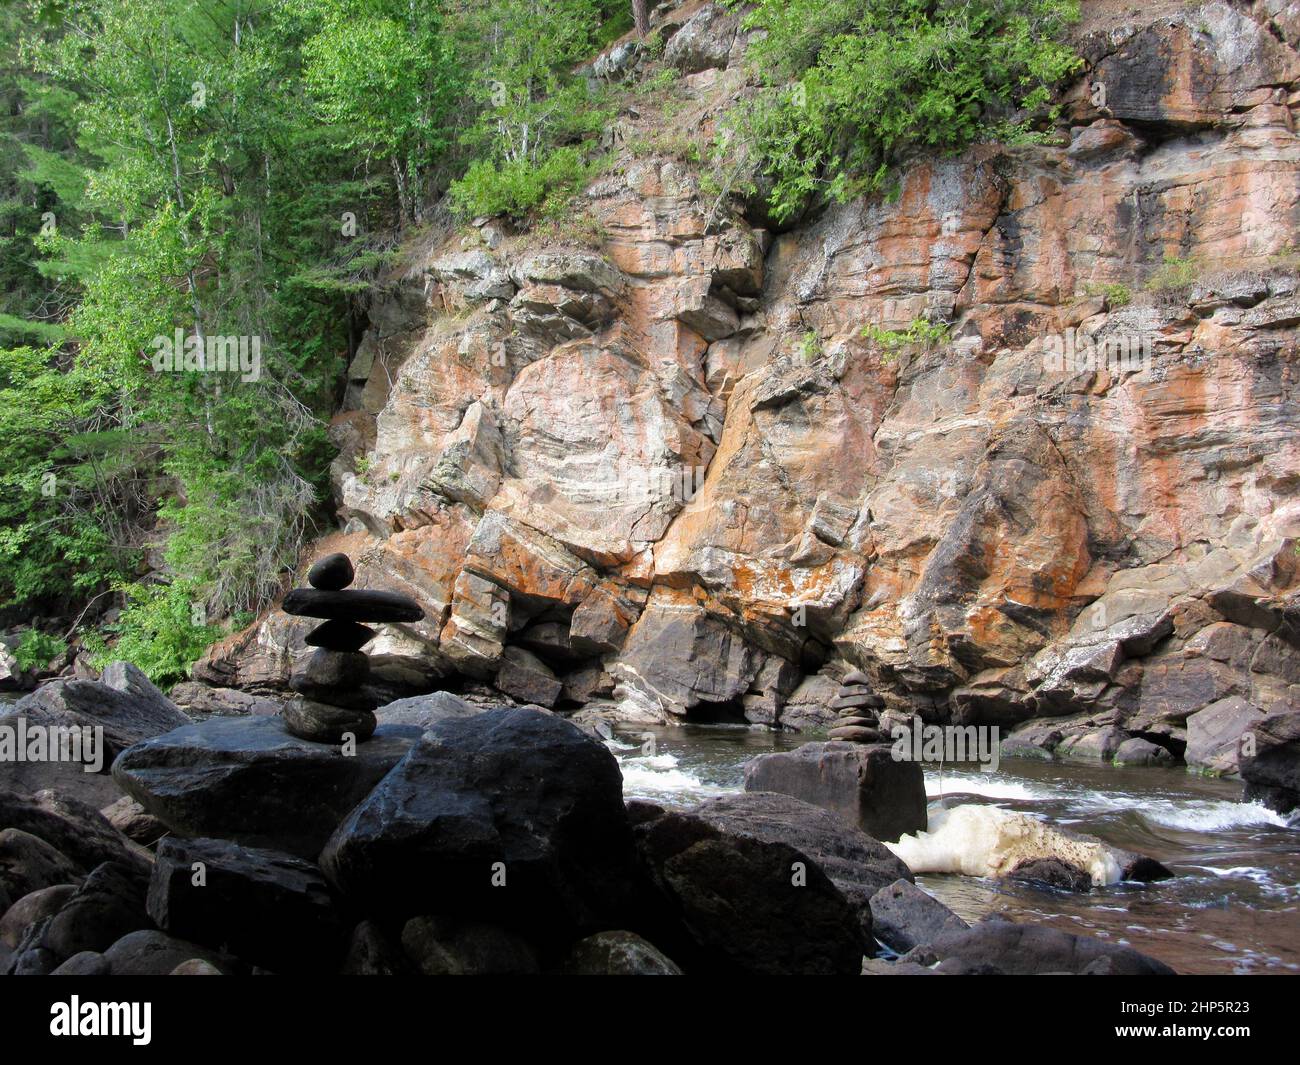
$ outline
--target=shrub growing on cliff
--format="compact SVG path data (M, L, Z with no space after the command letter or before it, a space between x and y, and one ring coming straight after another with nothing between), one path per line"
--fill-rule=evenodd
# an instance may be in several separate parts
M475 72L469 96L479 110L460 141L474 159L463 177L451 185L452 202L460 216L507 214L521 218L555 192L563 199L588 178L587 169L595 139L610 117L573 69L595 46L602 23L602 7L594 0L488 0L483 5L466 8L459 28L461 59Z
M745 26L767 32L748 53L766 88L735 116L734 126L744 139L755 166L770 182L769 203L778 221L796 216L814 195L843 200L881 188L902 153L912 147L957 150L983 137L1014 138L1030 134L1029 115L1048 104L1053 86L1082 63L1059 39L1079 14L1075 0L760 0L745 17Z

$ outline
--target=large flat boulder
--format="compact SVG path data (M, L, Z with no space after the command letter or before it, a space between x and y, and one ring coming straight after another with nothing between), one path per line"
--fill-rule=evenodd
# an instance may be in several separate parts
M20 718L25 724L24 733L31 734L37 726L49 736L70 735L67 730L79 731L78 744L67 748L76 760L67 757L14 761L6 765L6 786L33 792L48 788L98 807L107 806L122 795L109 772L113 760L124 748L190 723L190 718L179 710L134 664L116 661L105 668L99 680L70 678L51 681L18 701L9 713L0 718L0 729L19 729Z
M543 712L521 708L490 710L472 717L442 720L426 731L407 756L341 824L320 856L323 870L344 895L364 909L395 917L437 913L552 934L599 925L618 914L634 877L634 845L622 798L622 779L616 760L603 744L565 720Z
M115 761L112 772L124 790L179 836L224 838L250 846L276 849L313 860L339 823L402 758L421 732L416 725L384 725L350 754L340 747L303 740L289 734L278 717L213 719L181 728L129 748Z
M889 744L862 744L834 741L805 744L793 751L763 755L750 761L745 768L745 791L779 792L826 809L878 840L889 842L926 827L926 798L922 768L918 763L893 759Z

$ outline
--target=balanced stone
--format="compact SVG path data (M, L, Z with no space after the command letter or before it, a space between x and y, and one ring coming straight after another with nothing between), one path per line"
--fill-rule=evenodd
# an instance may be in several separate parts
M344 652L319 647L310 657L307 662L296 669L294 675L313 685L328 687L355 687L366 679L370 671L369 657L360 651Z
M879 719L873 716L852 715L843 717L836 720L831 723L831 728L852 727L859 726L857 727L879 728Z
M832 709L847 709L868 708L879 709L884 707L884 701L879 695L869 694L840 695L831 702Z
M339 743L349 736L357 742L367 740L377 727L374 710L384 701L376 691L364 684L370 672L369 657L360 649L377 635L374 630L359 622L415 622L426 616L419 604L407 596L390 592L348 588L356 574L348 556L337 552L318 561L308 572L309 588L294 589L286 595L281 607L287 614L325 619L307 638L306 643L317 648L306 662L295 668L288 685L298 695L282 711L283 726L295 737L316 742Z
M358 651L366 644L373 640L377 634L373 628L350 621L338 620L329 620L316 627L305 638L305 643L309 646L344 652Z
M847 674L843 679L843 685L871 685L871 679L866 673L860 670L854 670Z
M317 561L310 569L307 576L308 584L317 589L335 591L348 587L355 578L355 570L348 556L342 553L333 553Z
M325 590L310 588L292 590L284 598L282 608L287 614L325 619L359 622L415 622L424 618L424 611L412 598L395 593L370 590Z
M873 727L857 726L838 726L830 729L827 735L830 739L861 743L877 743L882 741L883 737L879 730Z
M302 696L353 711L371 711L382 702L377 694L361 687L362 682L368 677L370 668L368 656L360 652L341 652L321 648L316 650L306 662L295 669L289 683L291 689Z
M371 710L353 709L326 704L309 698L290 699L282 711L285 726L290 733L302 739L334 744L342 743L350 737L360 744L371 737L377 726L375 715Z
M295 693L308 699L330 704L353 712L360 711L373 711L385 703L385 698L378 692L368 687L341 688L336 686L315 684L299 675L290 678L290 689Z

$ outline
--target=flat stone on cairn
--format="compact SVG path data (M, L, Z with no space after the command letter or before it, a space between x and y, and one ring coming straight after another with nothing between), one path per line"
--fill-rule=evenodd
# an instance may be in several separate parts
M838 696L830 703L831 708L842 712L843 716L833 722L827 735L832 739L861 743L876 743L884 741L886 737L880 726L879 711L885 707L884 699L872 692L869 677L860 670L854 670L844 677Z
M375 631L360 622L414 622L425 617L422 608L410 597L391 592L347 589L356 573L348 556L337 552L318 561L307 573L311 588L291 590L281 604L287 614L325 619L306 639L307 644L317 648L305 664L294 670L289 686L298 695L286 705L282 713L285 728L295 737L325 743L342 743L349 737L360 743L370 738L376 727L376 698L362 686L370 673L369 658L360 648L376 636Z

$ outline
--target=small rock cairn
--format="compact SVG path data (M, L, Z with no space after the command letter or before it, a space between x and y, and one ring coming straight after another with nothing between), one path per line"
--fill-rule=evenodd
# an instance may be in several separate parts
M297 695L281 711L286 729L295 737L318 742L340 744L349 736L362 743L373 735L377 724L374 711L380 700L363 686L370 673L369 657L360 649L376 636L376 631L361 622L415 622L425 617L422 609L411 597L389 592L348 588L355 578L354 566L346 554L334 553L318 561L308 572L309 588L294 589L286 595L281 608L290 615L324 619L306 638L307 645L317 648L305 664L295 669L289 685Z
M880 724L879 713L885 706L884 699L872 692L869 676L859 670L854 670L845 676L838 695L830 703L831 708L841 712L843 716L834 721L828 733L829 738L865 744L887 742L887 736Z

